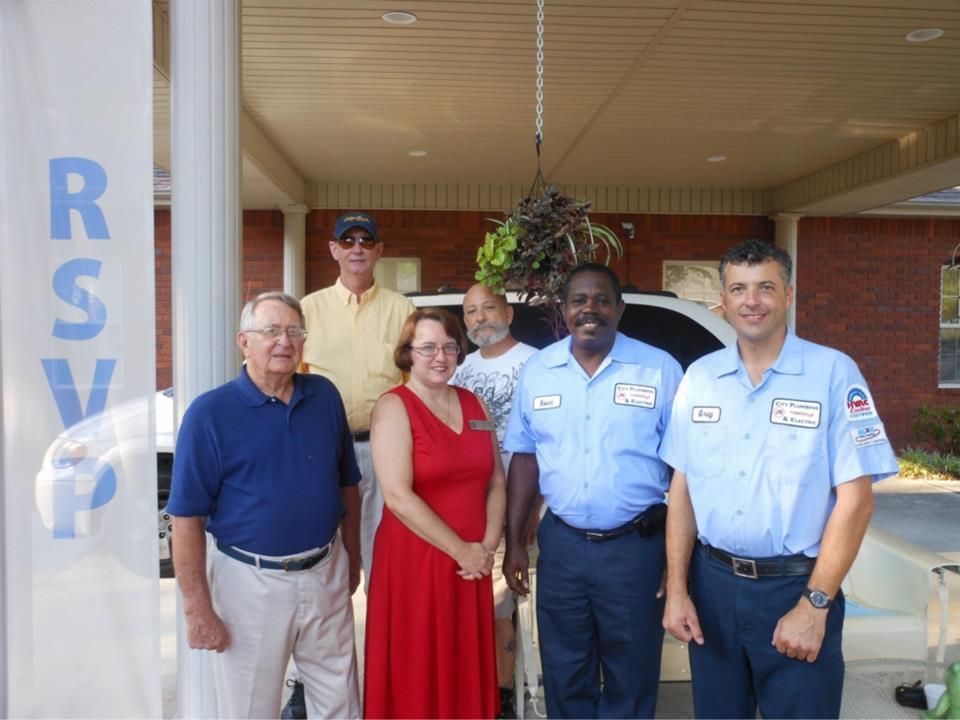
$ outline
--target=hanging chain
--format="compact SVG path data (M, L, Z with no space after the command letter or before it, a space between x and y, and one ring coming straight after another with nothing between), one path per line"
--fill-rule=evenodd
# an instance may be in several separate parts
M543 191L546 185L541 168L541 153L543 118L543 66L544 4L545 0L537 0L537 17L536 90L535 96L536 100L535 142L537 161L537 171L533 182L527 196L533 198L535 194Z
M543 110L543 62L544 58L543 47L544 23L544 0L537 0L538 11L537 12L537 36L536 71L537 75L536 80L536 138L538 145L542 142Z

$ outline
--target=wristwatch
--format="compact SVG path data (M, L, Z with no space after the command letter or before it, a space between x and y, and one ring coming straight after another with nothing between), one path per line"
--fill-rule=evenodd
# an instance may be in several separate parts
M829 608L833 601L825 592L806 587L802 595L807 598L813 607L819 609L825 609Z

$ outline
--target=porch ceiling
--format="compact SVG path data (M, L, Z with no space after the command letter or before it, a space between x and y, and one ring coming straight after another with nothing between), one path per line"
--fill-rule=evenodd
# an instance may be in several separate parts
M960 5L954 0L603 0L546 0L543 169L552 183L589 188L707 188L762 192L765 198L826 168L945 121L942 151L930 157L938 163L957 158L956 116L960 113ZM316 187L391 185L525 187L534 174L535 0L410 0L385 4L377 0L242 0L242 80L244 108L283 157L318 198ZM169 81L158 71L155 84L157 163L169 165ZM244 204L270 207L285 199L254 164L246 162ZM897 185L898 200L960 182L924 172L923 162L912 168L913 180ZM929 26L945 30L943 38L924 44L906 43L905 34ZM415 13L419 22L407 27L386 25L380 14L400 9ZM865 188L889 175L864 173ZM157 12L166 17L167 2L156 2ZM410 157L410 150L426 150L426 157ZM793 209L788 203L765 210Z

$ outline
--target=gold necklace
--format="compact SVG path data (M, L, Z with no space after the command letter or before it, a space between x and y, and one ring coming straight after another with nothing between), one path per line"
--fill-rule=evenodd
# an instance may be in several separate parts
M416 394L431 412L438 419L450 428L452 415L451 410L451 397L454 391L452 388L445 388L445 402L442 408L444 412L440 412L441 407L428 399L421 391L417 390Z

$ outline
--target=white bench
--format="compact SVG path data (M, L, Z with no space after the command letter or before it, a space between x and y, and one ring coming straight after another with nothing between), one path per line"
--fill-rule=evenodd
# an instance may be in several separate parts
M845 660L850 661L877 659L901 659L943 663L949 622L949 578L960 571L960 565L943 556L907 542L888 532L871 528L866 535L856 560L842 585L847 601L843 646ZM928 635L931 619L928 614L932 604L939 605L939 613L934 625L938 630L935 644ZM935 656L931 657L930 647L936 645Z

